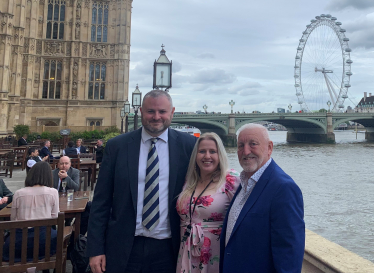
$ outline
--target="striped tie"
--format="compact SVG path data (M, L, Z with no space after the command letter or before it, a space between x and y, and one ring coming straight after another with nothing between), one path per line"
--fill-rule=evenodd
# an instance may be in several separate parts
M143 206L142 225L150 231L156 227L159 222L159 161L157 152L155 144L160 138L152 138L150 150L148 154L146 174Z

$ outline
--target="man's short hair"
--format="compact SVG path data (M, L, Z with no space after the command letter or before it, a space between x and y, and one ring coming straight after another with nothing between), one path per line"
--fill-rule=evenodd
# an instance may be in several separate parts
M254 123L249 123L241 126L236 133L237 137L237 141L241 132L247 129L256 129L254 128L260 129L262 130L264 139L268 141L270 140L269 133L268 135L268 130L263 125Z
M50 140L46 140L43 142L44 146L48 143L46 142L50 142Z
M82 143L82 139L78 138L80 139L75 140L77 141L81 141Z
M167 91L159 90L151 90L143 97L142 106L143 108L144 102L148 97L157 98L161 96L167 96L165 97L169 100L172 109L173 105L172 99L168 92Z
M73 141L69 141L68 143L68 147L70 147L70 148L74 146L74 142Z

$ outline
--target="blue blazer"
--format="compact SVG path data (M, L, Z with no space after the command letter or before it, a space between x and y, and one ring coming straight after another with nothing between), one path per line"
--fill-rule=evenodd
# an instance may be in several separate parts
M242 186L240 186L229 207L222 229L220 241L220 273L291 273L301 273L305 243L305 230L303 204L303 199L301 191L294 181L272 160L270 164L264 172L254 188L239 215L230 238L225 247L226 229L229 212L234 201Z
M43 158L48 155L51 158L49 159L53 159L53 156L47 147L44 146L44 147L40 149L39 154L40 157Z
M89 257L106 254L106 272L124 272L132 249L136 227L138 188L138 171L141 134L141 129L120 135L108 141L106 145L93 200L89 219L87 249L86 255ZM173 249L176 264L180 241L180 218L176 210L176 204L177 198L183 187L190 157L197 138L183 132L179 132L169 128L168 134L169 156L169 216Z

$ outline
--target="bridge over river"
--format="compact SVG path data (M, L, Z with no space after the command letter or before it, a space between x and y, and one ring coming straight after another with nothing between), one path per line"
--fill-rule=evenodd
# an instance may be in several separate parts
M173 124L184 124L196 127L203 133L208 131L217 133L224 141L227 146L236 146L236 138L235 133L243 124L264 121L271 122L283 125L288 130L287 137L287 142L306 142L331 143L335 143L335 135L333 131L340 124L349 121L360 123L366 128L365 138L370 141L374 141L374 113L329 113L263 113L241 114L180 114L174 115ZM133 130L134 121L133 117L129 117L129 130ZM140 117L138 121L140 127L141 125Z

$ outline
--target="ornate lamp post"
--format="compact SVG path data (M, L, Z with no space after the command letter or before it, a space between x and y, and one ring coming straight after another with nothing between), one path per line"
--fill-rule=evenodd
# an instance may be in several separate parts
M125 117L125 113L124 110L125 112L124 106L123 106L120 111L121 121L121 134L123 134L123 118Z
M207 110L208 106L205 104L203 107L204 110L207 115Z
M138 110L141 106L141 104L142 94L138 88L138 84L136 87L136 88L132 94L132 106L134 109L135 114L134 119L134 129L135 131L138 127Z
M290 113L292 113L292 105L290 103L288 106Z
M232 99L229 103L229 104L231 107L231 114L233 114L233 107L235 104L235 103Z
M331 102L329 101L327 102L328 108L329 106L328 112L330 112L330 110Z
M128 116L130 112L130 104L128 100L127 99L125 103L124 104L124 108L123 106L125 117L125 133L129 132L128 131Z
M153 89L159 89L163 90L164 87L166 92L167 91L172 87L172 61L169 61L169 60L165 54L164 46L162 43L162 50L160 51L160 55L157 61L154 62L153 84Z

